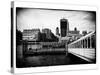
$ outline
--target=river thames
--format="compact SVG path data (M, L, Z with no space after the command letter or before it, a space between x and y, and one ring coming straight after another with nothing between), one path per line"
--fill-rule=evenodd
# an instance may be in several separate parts
M17 55L16 60L16 67L18 68L22 68L26 67L24 68L31 67L35 67L46 66L50 66L65 65L72 65L79 64L77 65L82 64L88 64L90 63L86 61L70 53L69 52L66 56L66 53L62 53L48 54L50 53L46 54L42 54L34 55L23 56L22 51L22 46L21 45L17 47L17 50L16 55L17 53L16 57Z

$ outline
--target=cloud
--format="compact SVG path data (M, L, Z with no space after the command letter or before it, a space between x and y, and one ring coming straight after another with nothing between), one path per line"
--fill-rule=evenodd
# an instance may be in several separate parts
M50 28L54 34L55 32L56 27L59 27L60 29L60 19L64 18L63 17L67 19L68 19L69 23L69 29L72 30L75 28L73 27L77 27L80 31L87 30L87 31L94 30L96 22L96 12L90 11L78 11L72 10L74 11L66 10L67 11L59 10L60 11L56 10L41 9L27 8L17 8L17 15L16 13L17 17L17 28L22 31L25 29L39 28L41 29L47 27L45 28Z
M96 25L96 12L94 11L90 11L92 12L87 12L87 16L83 18L85 19L84 20L90 21L91 22Z

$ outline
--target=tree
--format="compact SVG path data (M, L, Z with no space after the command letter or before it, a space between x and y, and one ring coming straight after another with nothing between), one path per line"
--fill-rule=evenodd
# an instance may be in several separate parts
M22 32L16 29L16 43L17 45L21 44L22 36Z

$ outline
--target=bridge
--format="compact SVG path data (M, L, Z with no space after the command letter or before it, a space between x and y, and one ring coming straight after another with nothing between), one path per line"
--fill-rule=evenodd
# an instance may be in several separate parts
M96 60L96 40L95 31L91 32L77 40L73 42L68 44L68 52L83 59L89 62L95 62Z
M51 54L50 53L52 54L57 53L61 53L59 54L64 53L67 55L67 53L66 53L68 49L66 49L66 47L65 43L57 42L39 42L29 41L25 41L27 42L23 42L23 50L24 54L29 54L27 55L33 54L31 55L38 54L49 54L47 53Z

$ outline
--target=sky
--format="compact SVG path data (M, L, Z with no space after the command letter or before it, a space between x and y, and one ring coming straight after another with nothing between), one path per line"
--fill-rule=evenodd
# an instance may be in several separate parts
M17 25L17 29L21 31L23 31L25 29L34 29L39 28L41 31L43 28L47 28L51 29L51 30L55 35L56 31L56 27L59 27L60 30L60 19L64 18L67 19L68 19L69 25L69 30L74 30L75 27L78 28L76 29L80 31L81 34L81 32L86 30L87 32L91 31L95 31L96 21L96 13L93 11L85 11L69 10L55 10L49 9L29 8L16 8Z

